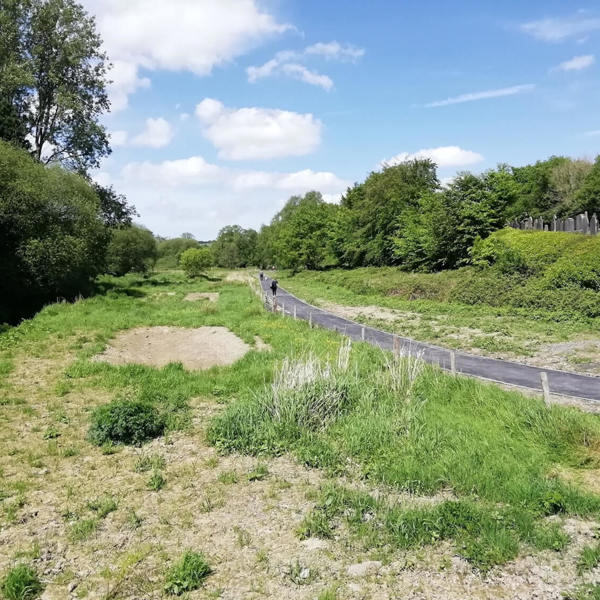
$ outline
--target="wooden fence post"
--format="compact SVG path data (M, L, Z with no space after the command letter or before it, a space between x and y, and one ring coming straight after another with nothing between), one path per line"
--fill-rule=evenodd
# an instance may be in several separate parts
M455 351L450 351L450 370L452 375L456 375L456 355Z
M548 377L546 372L541 372L540 375L541 383L545 402L548 407L550 404L550 391Z

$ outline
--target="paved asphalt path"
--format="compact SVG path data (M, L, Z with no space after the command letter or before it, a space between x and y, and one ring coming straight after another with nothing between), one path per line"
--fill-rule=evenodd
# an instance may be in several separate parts
M547 372L550 393L600 401L600 377L596 377L530 366L519 363L455 352L457 372L494 381L542 391L540 373ZM364 328L364 341L386 350L394 350L394 337L399 348L414 354L419 353L426 362L439 365L443 369L450 369L450 350L399 336L373 328L365 326L310 305L306 303L279 287L277 291L277 303L280 308L284 307L286 314L293 315L295 308L297 318L309 321L321 327L339 332L357 341L361 341ZM271 299L270 278L265 277L261 284L266 295Z

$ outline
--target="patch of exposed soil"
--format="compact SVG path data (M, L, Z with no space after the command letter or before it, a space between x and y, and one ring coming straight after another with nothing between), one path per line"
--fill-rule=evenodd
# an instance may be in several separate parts
M6 485L27 482L24 501L11 522L0 517L0 574L6 571L19 553L33 563L46 585L43 600L105 600L112 597L127 600L158 600L163 597L165 571L188 548L204 552L214 570L203 588L189 594L189 598L313 600L327 588L336 587L339 600L388 600L392 598L451 600L485 599L526 600L560 600L562 592L581 582L598 580L599 568L578 579L575 566L582 547L596 543L597 522L566 518L564 526L572 541L563 552L524 552L514 561L483 576L458 556L454 544L444 542L409 551L371 552L340 527L332 539L299 539L296 530L317 499L319 487L328 481L320 470L308 468L286 456L260 459L267 470L257 471L259 459L234 454L223 456L205 442L205 428L223 406L196 396L189 401L194 415L191 429L152 441L141 449L128 447L108 456L85 440L90 408L108 401L108 392L87 386L59 398L64 417L59 423L47 413L48 399L29 394L41 384L50 388L61 374L66 360L31 359L24 361L25 372L40 370L42 376L32 382L19 371L14 378L15 394L26 396L33 412L24 413L13 407L11 426L0 435L0 464ZM432 497L411 496L365 482L340 481L388 502L421 505L453 497L449 490ZM150 471L141 472L137 465L141 455L163 457L166 486L157 493L147 488ZM89 502L107 495L115 499L116 509L102 519L91 510ZM99 525L86 539L74 540L69 536L75 524L93 517ZM42 435L51 423L61 431L55 452ZM59 452L67 448L78 450L75 454ZM3 503L16 503L12 496Z
M254 339L255 343L254 345L256 350L261 351L271 351L273 347L269 344L263 341L259 336L255 336Z
M96 356L93 360L107 362L114 365L141 364L156 367L162 367L170 363L179 362L185 367L191 370L207 369L213 366L228 366L242 358L251 347L225 327L202 327L194 329L176 327L158 326L160 327L137 328L120 332L111 342L104 352Z
M373 305L367 306L346 306L324 301L319 301L318 304L324 309L338 316L349 319L365 318L370 319L376 319L381 321L392 322L402 319L416 325L421 321L421 317L418 313L406 312Z
M427 325L441 336L433 342L437 345L457 347L472 354L516 361L535 366L600 376L600 339L593 337L565 342L545 344L517 341L530 355L488 348L488 341L497 343L498 348L510 347L512 339L510 335L498 332L486 332L477 328L453 326L443 314L439 318L427 320ZM344 306L322 300L317 302L320 307L334 314L351 320L362 319L392 324L396 323L400 326L416 327L423 324L423 318L420 314L371 305L367 306Z
M184 301L192 302L202 300L207 300L210 302L216 303L219 298L219 293L212 293L206 292L208 293L189 293L184 297Z

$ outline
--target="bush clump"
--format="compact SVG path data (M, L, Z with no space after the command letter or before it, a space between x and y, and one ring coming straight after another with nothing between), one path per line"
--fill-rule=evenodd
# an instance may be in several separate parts
M92 415L89 438L93 443L99 446L108 443L139 445L149 440L161 436L165 429L165 419L151 403L139 401L116 400L108 404L97 408Z
M7 600L31 600L39 596L43 588L36 571L31 567L22 564L11 569L5 576L2 581L0 586L3 596Z
M190 248L181 253L179 260L180 266L188 277L193 278L198 277L208 269L213 263L213 259L211 251L207 248Z
M165 591L169 594L179 596L187 592L198 589L206 578L213 571L203 555L199 553L191 551L186 551L181 558L168 572L166 578Z

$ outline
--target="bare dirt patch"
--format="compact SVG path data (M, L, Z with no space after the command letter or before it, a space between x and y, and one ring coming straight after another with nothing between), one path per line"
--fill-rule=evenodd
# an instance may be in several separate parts
M254 340L255 342L254 346L256 350L261 351L268 351L272 350L272 346L269 344L263 341L259 336L255 336Z
M184 301L192 302L202 300L207 300L210 302L216 303L219 298L219 293L213 292L215 293L206 292L208 293L189 293L184 297Z
M170 363L179 362L185 367L191 370L207 369L213 366L228 366L242 358L251 347L225 327L201 327L195 329L161 326L159 327L137 328L120 332L112 341L104 352L96 356L93 360L107 362L114 365L141 364L156 367L162 367Z
M421 321L421 317L418 313L405 312L373 305L367 306L345 306L323 301L318 303L323 309L345 318L350 319L362 318L373 319L389 322L394 322L400 319L407 320L417 325Z

